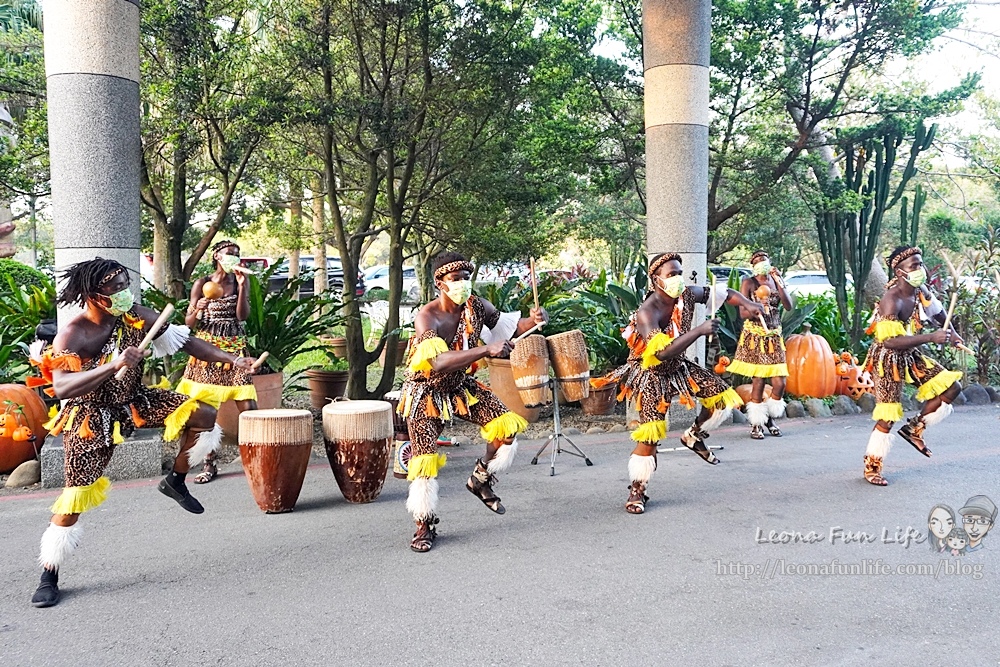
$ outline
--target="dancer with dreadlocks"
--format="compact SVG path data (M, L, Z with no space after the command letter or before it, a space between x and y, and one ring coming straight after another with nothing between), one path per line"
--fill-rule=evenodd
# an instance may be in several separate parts
M246 357L246 337L244 323L250 313L248 292L249 286L246 275L236 270L240 261L240 247L232 240L224 240L212 246L213 275L197 280L193 285L185 321L189 328L196 330L195 336L237 357ZM222 403L233 400L239 412L257 409L257 394L248 370L226 363L211 362L191 357L176 390L218 410ZM196 484L207 483L217 475L217 454L214 450L204 459L203 470L192 479Z
M741 309L740 315L744 318L743 327L733 360L728 369L731 373L752 377L752 390L750 402L746 406L751 438L764 439L764 427L772 436L781 437L781 431L773 420L784 415L785 409L783 395L788 374L781 324L781 306L790 311L792 304L777 268L772 266L768 254L762 250L757 250L751 257L752 275L742 280L740 292L747 298L764 306L764 314L761 319ZM768 400L764 401L765 379L770 379L772 392Z
M471 294L472 264L458 253L446 252L435 257L432 263L433 278L441 296L421 308L415 320L415 337L398 411L407 421L412 450L408 471L410 483L407 507L418 527L410 545L414 551L425 552L431 549L436 536L438 489L437 473L445 463L445 456L438 453L436 444L446 419L456 416L479 425L487 444L485 457L478 460L466 487L493 512L502 514L506 511L492 487L498 474L509 469L517 449L516 435L528 425L523 418L512 412L484 385L473 378L476 362L487 357L507 357L511 350L510 338L548 320L544 309L532 309L530 318L521 318L519 313L500 313L490 302Z
M871 373L875 386L876 406L872 415L876 423L870 436L864 460L864 477L871 484L881 486L889 484L882 474L883 462L893 443L892 424L904 418L901 401L903 385L908 382L917 386L917 400L925 402L921 410L898 430L899 435L925 456L930 457L932 452L924 444L923 433L927 427L939 423L952 413L952 403L961 390L961 372L947 370L937 362L919 351L920 346L929 343L958 346L964 342L952 328L940 329L932 334L920 334L924 321L945 325L946 314L940 303L924 286L927 276L920 248L911 246L899 246L886 258L891 278L884 295L876 306L873 322L866 332L874 335L875 340L869 349L864 368Z
M172 472L160 482L158 489L191 513L203 513L203 507L188 491L184 482L190 464L199 462L221 442L222 431L215 424L215 409L183 394L143 386L142 377L146 354L137 347L158 318L158 313L134 304L127 270L119 262L98 258L68 267L64 274L64 285L58 296L59 305L84 307L84 311L61 328L49 350L33 349L31 358L43 377L32 384L52 384L47 392L63 400L62 408L46 426L52 435L62 432L65 451L65 488L52 507L52 520L42 537L40 553L41 582L32 599L33 606L48 607L59 601L58 577L60 569L80 543L79 515L104 503L111 482L102 475L116 447L141 426L164 426L164 440L182 439ZM165 357L182 349L206 361L232 364L248 371L254 360L229 354L202 340L190 336L186 326L167 325L152 341L152 355ZM127 369L121 380L115 377L122 368Z
M710 464L718 464L719 460L704 443L709 431L723 422L733 408L743 404L736 392L714 373L685 358L684 353L698 338L718 332L719 321L711 319L692 329L695 303L708 303L712 288L685 285L680 254L668 253L655 256L650 263L649 276L653 287L623 332L631 351L627 364L592 382L598 388L617 382L621 387L620 399L633 399L640 416L640 425L631 435L636 444L629 461L628 468L631 482L625 509L632 514L643 514L648 497L644 494L656 465L656 444L665 437L667 430L667 412L674 396L686 407L694 408L696 398L703 406L694 424L681 435L681 442ZM738 292L719 284L716 288L716 304L729 303L755 315L763 312L762 306L749 300Z

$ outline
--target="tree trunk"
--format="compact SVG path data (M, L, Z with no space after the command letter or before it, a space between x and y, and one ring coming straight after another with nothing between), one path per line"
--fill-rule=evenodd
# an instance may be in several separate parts
M324 202L324 184L321 176L316 175L311 178L310 187L312 194L312 213L314 253L314 293L318 295L324 293L328 290L327 260L326 253L325 209Z
M303 207L302 209L303 190L301 181L297 176L290 179L289 196L288 223L289 228L291 249L288 260L289 266L289 278L294 279L300 275L300 258L302 243Z

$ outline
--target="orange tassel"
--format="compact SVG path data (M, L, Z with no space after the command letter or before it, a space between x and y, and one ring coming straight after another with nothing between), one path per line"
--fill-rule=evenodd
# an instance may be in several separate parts
M468 415L468 409L465 403L459 395L455 395L455 409L457 414L462 415Z
M694 377L688 376L688 383L692 391L693 392L697 392L701 389L699 386L693 378Z
M774 354L775 351L773 339L771 339L768 344L769 352L770 354Z
M25 385L29 388L35 388L49 384L44 378L32 376L25 377Z
M132 418L134 424L136 428L141 428L146 422L138 413L136 408L133 403L130 406Z
M893 366L893 377L894 381L898 382L901 381L898 365L898 364L894 363Z
M44 393L50 397L55 397L55 390L50 387L45 389L44 388L43 393Z
M669 404L662 396L657 406L657 411L662 414L665 414L669 408Z
M591 387L595 389L601 389L607 387L612 382L605 377L599 378L594 378L590 380Z
M70 410L66 410L62 415L60 419L55 426L48 434L52 436L55 436L62 432L71 412Z
M428 417L433 417L435 418L440 416L440 412L434 403L432 396L428 396L427 399L425 412Z
M627 388L622 388L618 394L617 399L619 402L625 400L627 396L628 392Z
M86 415L77 432L77 436L83 439L91 439L94 437L94 433L90 427L89 423L89 419L90 415Z

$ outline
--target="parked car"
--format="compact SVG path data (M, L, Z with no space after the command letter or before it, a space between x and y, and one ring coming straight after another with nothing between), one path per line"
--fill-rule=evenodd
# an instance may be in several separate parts
M343 290L344 282L344 276L342 264L339 257L326 257L328 285L328 290L339 292ZM288 267L287 260L282 262L281 267L271 276L269 287L271 291L278 291L288 281ZM312 273L315 269L315 258L309 255L299 257L300 274ZM355 296L362 296L365 291L365 284L363 275L359 270L355 283ZM300 289L300 295L307 296L314 294L314 282L306 281Z
M738 273L740 281L750 276L752 272L749 268L743 267L719 266L709 266L708 269L715 277L717 282L727 282L734 267Z
M789 293L797 295L809 295L834 294L835 290L824 271L790 271L782 277ZM848 289L854 285L850 276L846 278Z
M367 270L364 275L364 279L366 290L379 289L389 290L389 267L386 265L378 265ZM409 295L414 292L419 296L419 281L415 267L403 266L403 293Z

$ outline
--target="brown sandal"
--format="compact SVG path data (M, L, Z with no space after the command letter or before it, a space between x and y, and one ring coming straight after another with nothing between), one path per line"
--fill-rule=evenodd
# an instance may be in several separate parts
M912 445L915 449L926 457L931 457L932 453L926 446L923 439L924 431L926 427L922 419L919 416L912 419L902 426L898 431L899 436Z
M416 521L417 529L411 541L410 547L414 552L424 553L430 551L436 538L436 524L440 523L438 517L431 516L426 519Z
M777 426L772 417L769 418L765 425L767 429L771 436L777 437L781 437L782 435L780 428Z
M218 475L217 460L217 456L214 452L208 455L204 461L203 470L193 478L193 482L197 484L202 484L210 482Z
M682 444L696 453L705 461L713 465L715 465L721 462L711 451L705 444L703 440L698 437L696 429L693 426L682 434L681 439Z
M751 425L750 434L751 439L758 440L764 440L763 428L760 424L755 424Z
M637 481L632 483L628 488L630 492L629 497L624 507L628 513L637 515L644 513L645 503L649 501L649 497L644 494L645 484Z
M882 458L870 455L866 455L864 459L864 477L869 483L878 486L887 486L889 482L881 475L882 465Z
M488 472L486 465L481 460L477 460L476 466L466 485L467 489L474 495L478 497L491 511L501 515L505 513L505 509L501 503L501 499L493 491L492 486L497 480L496 476Z

